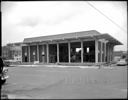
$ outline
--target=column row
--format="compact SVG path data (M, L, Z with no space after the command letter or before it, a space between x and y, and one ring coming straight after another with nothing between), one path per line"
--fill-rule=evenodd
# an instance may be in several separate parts
M74 42L62 43L50 44L46 43L48 44L38 45L30 45L25 47L25 49L23 46L23 53L22 51L23 59L21 59L25 62L32 62L37 61L47 63L54 63L67 62L69 63L78 62L82 63L87 62L98 62L99 56L98 58L99 46L98 41L93 40L91 41L84 41ZM101 57L105 55L100 55L100 58L103 58ZM102 47L102 44L101 45Z

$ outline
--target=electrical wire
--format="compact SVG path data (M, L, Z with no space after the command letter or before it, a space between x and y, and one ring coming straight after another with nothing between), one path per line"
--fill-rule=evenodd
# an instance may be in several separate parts
M125 32L126 32L126 30L120 26L107 16L98 9L92 5L92 4L87 1L87 5L88 4L97 11L105 17L115 25L119 28Z

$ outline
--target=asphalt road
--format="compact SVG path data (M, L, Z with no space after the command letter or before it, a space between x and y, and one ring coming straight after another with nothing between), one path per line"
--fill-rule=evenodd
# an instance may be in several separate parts
M103 98L101 99L108 98L106 99L113 98L127 98L127 69L125 66L110 68L100 68L102 69L94 68L68 68L46 67L42 65L43 66L39 66L31 67L33 66L28 67L24 66L20 67L9 67L9 73L8 71L9 78L6 84L2 86L2 94L7 94L10 99L16 99L20 98L25 99L29 98L32 99L96 99Z

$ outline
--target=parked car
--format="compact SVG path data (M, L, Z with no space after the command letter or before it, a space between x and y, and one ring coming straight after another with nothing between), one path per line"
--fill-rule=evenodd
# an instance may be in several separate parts
M126 59L121 59L117 62L117 66L123 66L127 65Z
M7 60L3 60L4 64L4 66L5 66L9 67L11 63Z
M3 60L0 56L0 65L1 69L0 74L1 80L1 84L4 84L9 76L7 75L8 69L9 68L5 68L5 65Z
M8 74L7 76L8 68L5 68L4 66L2 73L0 74L1 78L1 82L3 85L6 81L8 77L9 78Z
M15 64L20 64L22 62L20 61L10 59L8 60L4 60L5 65L8 66Z

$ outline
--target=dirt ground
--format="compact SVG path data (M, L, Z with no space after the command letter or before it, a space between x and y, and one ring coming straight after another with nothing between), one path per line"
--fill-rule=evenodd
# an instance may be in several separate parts
M55 67L48 67L41 65L42 66L37 66L31 67L33 66L27 67L23 66L19 67L20 66L14 67L8 67L9 69L8 76L9 74L9 79L8 79L6 84L2 86L2 94L7 94L10 99L18 98L27 99L27 98L34 99L98 99L102 98L100 99L108 98L106 99L113 98L127 98L127 67L125 66L121 66L119 67L115 66L111 68L100 68L102 69L94 68L77 68L67 67L63 68Z

